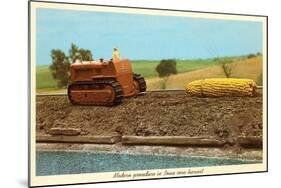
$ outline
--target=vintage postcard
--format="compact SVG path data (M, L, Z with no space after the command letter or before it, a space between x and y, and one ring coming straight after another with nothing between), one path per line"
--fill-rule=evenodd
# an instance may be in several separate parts
M79 4L42 2L30 1L29 6L29 59L30 89L29 160L29 185L33 187L38 186L152 179L227 174L257 172L267 172L267 16L200 12Z

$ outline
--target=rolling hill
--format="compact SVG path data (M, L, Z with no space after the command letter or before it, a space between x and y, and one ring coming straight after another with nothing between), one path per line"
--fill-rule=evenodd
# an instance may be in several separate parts
M190 82L194 80L209 78L222 78L226 77L221 66L220 65L216 65L208 68L205 68L185 73L182 73L175 75L170 76L166 84L166 89L180 88L184 88L185 85ZM232 64L233 69L232 73L233 72L231 77L236 78L249 78L254 80L259 83L259 78L262 73L262 56L258 56L260 57L256 57L248 59L240 60L235 63ZM163 79L156 77L158 78L154 78L146 79L147 85L149 90L156 89L161 89L161 88L163 84Z
M186 84L194 80L202 79L207 78L220 78L225 77L222 67L216 62L212 59L207 59L203 60L178 60L177 65L178 74L176 75L170 76L166 84L166 89L184 88ZM233 72L232 77L237 78L249 78L254 80L259 83L262 72L262 55L257 57L249 58L244 57L236 58L232 59L236 62L232 64L233 68ZM158 77L155 68L158 65L159 61L146 61L143 60L139 61L133 61L132 63L134 72L142 74L145 78L149 90L158 89L162 89L163 83L163 79ZM36 67L36 83L37 93L65 93L66 91L64 88L60 89L56 87L57 83L53 78L49 69L48 65Z

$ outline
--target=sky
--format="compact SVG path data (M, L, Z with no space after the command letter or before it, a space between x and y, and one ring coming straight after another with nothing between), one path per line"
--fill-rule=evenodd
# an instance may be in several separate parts
M78 47L91 50L93 55L94 59L104 58L110 60L114 47L118 47L121 58L127 58L133 60L158 60L171 58L178 59L192 59L242 55L253 53L262 52L262 22L246 21L226 20L199 18L146 15L122 13L99 12L87 11L46 9L41 8L37 9L36 28L36 62L38 65L51 64L51 58L50 54L52 49L59 49L68 54L71 43L78 45Z

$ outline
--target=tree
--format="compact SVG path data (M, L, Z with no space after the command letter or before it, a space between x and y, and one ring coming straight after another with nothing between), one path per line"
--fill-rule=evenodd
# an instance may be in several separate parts
M92 54L90 50L87 50L82 48L80 49L79 50L80 57L82 61L93 61L93 59Z
M58 80L58 87L62 87L66 86L69 80L69 76L70 76L69 72L70 68L70 63L67 56L66 56L64 52L60 50L55 49L51 51L52 64L49 67L52 73L52 75L54 79Z
M261 52L257 52L256 55L257 56L262 56L262 53Z
M78 46L72 43L69 51L69 58L72 64L73 63L77 60L75 59L78 59L80 60L81 58L79 53L79 49Z
M69 58L72 64L73 63L77 60L77 59L81 61L92 61L93 59L93 57L91 51L87 49L80 48L76 45L72 43L71 46L70 50L69 51Z
M74 63L77 59L81 61L92 61L93 59L91 51L86 49L80 48L79 50L78 46L72 43L70 48L69 51L69 56L66 56L64 52L58 49L53 49L51 52L52 64L50 65L50 69L52 73L53 78L57 80L58 80L58 87L65 87L67 84L70 78L70 62Z
M246 57L250 58L248 59L256 57L256 55L251 53L252 54L250 54Z
M230 78L232 75L234 66L236 65L234 63L233 65L233 60L228 58L218 58L217 62L219 63L222 68L224 73L226 77L226 78Z
M162 59L158 65L157 64L156 71L157 71L160 78L163 78L162 89L166 89L166 84L170 75L175 74L177 74L176 64L176 60L172 59L163 59L163 61Z

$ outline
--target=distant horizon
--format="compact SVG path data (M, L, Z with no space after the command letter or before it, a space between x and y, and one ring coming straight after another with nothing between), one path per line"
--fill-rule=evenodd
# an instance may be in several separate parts
M262 22L255 21L227 20L202 18L182 17L146 15L123 13L100 12L90 11L64 10L37 8L36 31L36 64L46 65L51 64L51 49L61 49L67 56L72 42L80 48L89 49L93 54L94 59L104 58L105 59L110 59L114 47L118 47L122 58L138 60L184 59L204 59L229 56L238 56L250 54L255 54L263 51L263 47Z
M202 60L202 61L210 59L221 58L231 58L242 57L246 57L251 54L257 55L257 53L259 53L262 55L260 56L264 55L260 52L257 52L255 53L244 54L235 56L230 56L214 57L202 58L186 59L176 59L174 60L183 61L195 61ZM159 62L163 59L152 59L154 60L150 59L128 59L131 61L159 61ZM47 64L38 64L35 66L42 66L51 65L51 63ZM94 61L96 60L100 60L98 59L94 59ZM169 59L174 59L172 58L166 58ZM123 59L127 59L129 58L125 58ZM107 61L107 60L108 59L104 60Z

